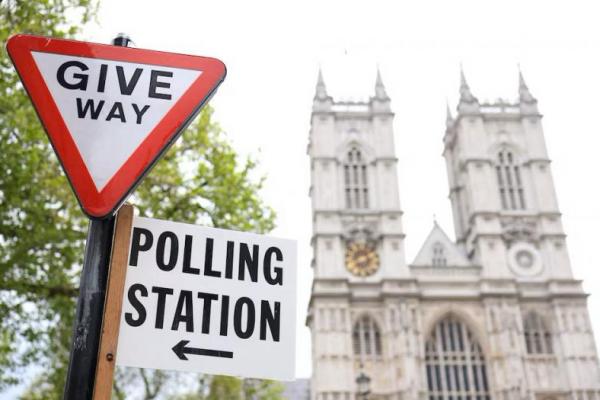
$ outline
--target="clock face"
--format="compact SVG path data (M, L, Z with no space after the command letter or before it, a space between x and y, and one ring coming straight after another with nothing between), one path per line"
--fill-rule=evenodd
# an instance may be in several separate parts
M375 273L379 267L379 258L373 246L366 243L353 242L348 245L346 253L346 266L349 271L356 276L363 277L369 276Z

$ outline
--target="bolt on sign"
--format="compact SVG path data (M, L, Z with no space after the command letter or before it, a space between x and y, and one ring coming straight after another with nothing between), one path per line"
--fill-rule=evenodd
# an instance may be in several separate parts
M136 367L199 372L281 380L293 380L295 360L296 284L296 245L294 241L247 233L139 217L134 217L130 243L130 249L124 287L117 353L117 365Z
M27 35L15 35L7 41L7 50L28 93L84 212L92 218L103 218L114 213L153 165L192 120L226 76L226 67L221 61L211 58Z

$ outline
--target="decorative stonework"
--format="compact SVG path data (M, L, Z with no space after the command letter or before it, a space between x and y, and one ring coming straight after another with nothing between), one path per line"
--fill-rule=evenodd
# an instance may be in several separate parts
M539 240L539 237L536 230L537 223L535 218L531 218L522 216L524 217L502 217L500 221L502 229L502 236L509 247L514 243L520 241L535 243Z
M368 220L364 218L359 217L355 218L342 220L343 236L345 242L377 242L377 237L376 233L378 225L377 221Z

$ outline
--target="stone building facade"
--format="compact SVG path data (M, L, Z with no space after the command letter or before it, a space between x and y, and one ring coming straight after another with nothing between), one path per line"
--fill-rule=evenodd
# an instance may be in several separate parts
M307 320L312 336L312 400L348 400L356 398L356 376L362 371L372 378L370 399L441 400L600 400L600 369L582 282L573 278L537 103L519 72L518 102L480 103L471 91L461 71L460 99L455 117L449 111L443 140L456 238L453 243L436 223L412 264L405 262L404 239L394 146L393 113L381 76L377 75L374 95L366 102L335 101L328 93L320 72L313 104L309 146L313 227L312 243L314 279Z

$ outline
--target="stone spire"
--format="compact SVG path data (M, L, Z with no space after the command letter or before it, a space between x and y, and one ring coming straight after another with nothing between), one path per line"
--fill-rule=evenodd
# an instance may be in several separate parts
M446 101L446 127L449 128L453 125L454 121L448 101Z
M379 68L377 66L377 70L375 86L375 96L371 97L370 104L372 112L377 113L387 114L391 113L390 99L386 91L381 75Z
M315 96L315 100L324 100L328 98L328 96L325 83L323 77L321 68L319 67L317 84L316 87Z
M537 100L533 96L529 90L519 66L519 103L520 109L522 114L533 115L539 115L539 111L537 105Z
M465 76L463 68L461 63L460 70L460 103L477 103L478 99L473 95L467 82Z
M519 96L520 102L527 103L536 103L537 101L530 92L528 87L526 83L521 70L519 66Z
M478 99L473 95L467 82L465 76L463 68L461 63L460 68L460 96L457 108L458 114L469 114L473 115L481 113L479 107L480 107Z
M379 68L377 68L377 72L375 88L375 97L378 99L385 100L389 100L389 98L386 92L385 87L382 80L381 75Z
M318 77L315 92L313 100L313 112L327 112L331 111L333 101L332 97L328 95L325 83L323 77L322 72L319 66Z

